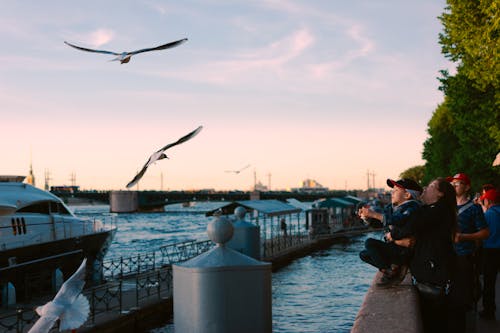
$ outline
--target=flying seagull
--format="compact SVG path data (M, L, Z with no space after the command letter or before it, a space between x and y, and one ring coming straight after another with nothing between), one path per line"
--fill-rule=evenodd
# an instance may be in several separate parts
M244 167L240 169L236 170L225 170L226 173L233 173L238 174L242 171L248 168L249 166L250 168L250 164L249 164Z
M42 306L37 307L35 310L40 317L35 323L28 333L48 333L56 321L60 318L60 331L67 330L72 330L80 327L87 320L89 312L89 303L87 299L81 292L85 284L85 275L86 259L84 259L77 271L63 284L53 300Z
M176 145L180 144L189 140L200 132L203 126L199 126L198 128L186 135L177 140L176 142L168 144L151 155L148 160L142 168L137 174L125 187L129 188L133 186L142 178L148 167L157 161L162 159L169 158L164 152L168 149Z
M112 59L112 61L120 61L121 64L126 63L130 61L132 55L134 55L145 52L153 51L162 50L170 48L175 47L187 41L189 39L186 38L165 44L155 47L150 48L146 48L130 52L125 52L119 53L110 51L102 50L98 50L86 48L74 45L65 41L63 42L70 46L79 50L90 52L109 54L117 56L116 58Z

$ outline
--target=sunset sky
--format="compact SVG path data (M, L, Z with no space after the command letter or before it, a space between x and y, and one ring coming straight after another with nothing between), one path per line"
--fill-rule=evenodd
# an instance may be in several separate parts
M2 152L0 175L27 175L32 160L37 187L43 187L45 171L50 174L50 185L70 185L72 173L81 189L124 189L153 152L202 125L204 129L192 140L166 151L169 158L150 167L139 184L139 189L168 190L192 189L247 190L253 186L255 173L257 180L268 186L270 176L272 189L286 189L299 186L304 179L311 178L331 189L366 189L368 171L375 174L375 186L385 187L385 178L395 178L407 168L424 163L421 156L428 121L436 107L443 99L437 78L440 70L455 68L441 54L437 36L443 29L437 17L443 12L445 0L406 1L402 0L304 1L269 0L253 1L220 0L166 1L0 1L0 148ZM128 65L113 61L111 55L83 52L65 45L64 41L85 47L121 52L156 46L183 38L190 39L176 48L134 55ZM252 165L239 174L224 172L241 168Z

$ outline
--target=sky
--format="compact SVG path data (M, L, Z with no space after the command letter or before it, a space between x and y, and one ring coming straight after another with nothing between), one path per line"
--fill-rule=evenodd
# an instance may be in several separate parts
M440 70L455 68L441 53L438 37L443 28L438 19L445 7L445 0L358 0L346 1L238 0L168 1L150 0L128 1L25 1L1 0L0 5L0 147L2 153L0 175L27 175L32 164L37 186L43 188L47 174L51 185L71 185L73 180L81 189L122 190L142 167L152 153L200 126L204 129L192 140L167 150L168 158L151 165L135 189L146 190L250 190L256 180L278 191L300 186L305 179L312 179L331 189L367 189L369 172L371 185L384 188L386 178L397 178L405 169L424 164L422 153L428 121L443 98L437 78ZM67 46L64 41L84 47L120 52L156 46L187 37L187 42L175 48L135 55L128 64L120 64L110 55L80 51ZM239 174L227 172L248 166Z

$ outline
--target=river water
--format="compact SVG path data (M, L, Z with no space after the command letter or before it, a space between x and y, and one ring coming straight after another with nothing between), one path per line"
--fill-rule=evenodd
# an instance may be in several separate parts
M272 306L273 332L289 333L310 332L320 333L335 332L350 332L354 320L377 269L361 262L358 256L364 245L364 240L368 237L380 238L380 234L365 234L339 242L326 249L295 260L287 266L272 274ZM194 239L199 240L207 239L206 226L212 219L205 217L204 212L223 206L224 202L198 202L195 206L186 208L176 205L165 206L165 213L150 213L118 214L117 219L118 230L106 258L133 255L143 252L156 250L163 245ZM77 216L101 218L109 215L109 205L100 206L70 206ZM173 323L151 331L155 333L171 333L175 331Z

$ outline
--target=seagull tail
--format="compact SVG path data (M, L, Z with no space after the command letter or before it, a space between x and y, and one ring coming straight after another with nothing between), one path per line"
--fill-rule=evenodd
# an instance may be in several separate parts
M90 311L89 303L87 299L84 295L80 294L76 299L65 311L61 316L60 327L60 331L76 329L83 325L87 319Z

